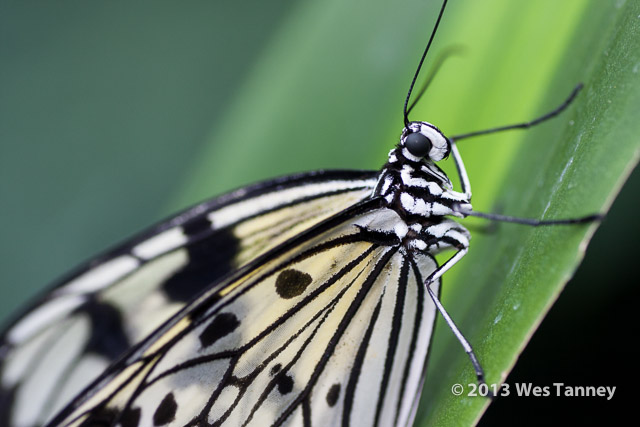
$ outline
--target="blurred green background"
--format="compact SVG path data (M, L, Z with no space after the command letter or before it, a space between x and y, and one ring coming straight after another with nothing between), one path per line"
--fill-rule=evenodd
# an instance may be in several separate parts
M274 2L114 2L0 3L0 317L3 321L59 275L135 232L195 202L247 183L291 172L325 168L378 169L402 127L401 109L406 90L441 2L337 1L309 2L290 0ZM624 3L575 0L522 2L496 1L451 1L432 53L460 44L465 52L447 62L411 118L430 120L450 135L528 119L556 105L583 76L584 62L567 60L567 54L600 48ZM563 381L577 385L622 385L630 358L627 341L636 281L627 277L639 234L635 214L639 178L636 173L606 223L597 233L585 263L518 364L531 367L531 371L514 371L526 382ZM522 132L482 139L461 148L472 180L475 209L490 212L501 201L497 191ZM492 424L513 420L512 409L535 422L531 408L548 405L547 410L577 419L614 410L619 400L610 402L502 399L488 412ZM440 324L435 343L446 332Z

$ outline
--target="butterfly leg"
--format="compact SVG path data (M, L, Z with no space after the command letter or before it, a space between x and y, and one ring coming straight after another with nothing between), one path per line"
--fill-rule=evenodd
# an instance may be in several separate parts
M582 217L575 218L543 220L528 218L523 218L497 214L483 213L460 208L455 210L466 216L473 216L495 221L514 223L532 226L535 227L539 226L558 225L581 224L600 221L605 217L601 214L593 214Z
M463 193L467 196L468 201L471 197L471 191L469 179L460 154L457 147L456 142L462 139L476 136L499 132L514 129L522 129L531 127L550 119L556 116L566 109L573 101L583 86L580 82L573 90L567 99L559 106L550 112L528 122L510 125L453 136L448 139L451 145L451 153L453 157L460 181Z
M436 307L449 326L469 357L475 372L477 379L478 385L486 384L484 372L480 363L471 345L461 332L438 298L434 291L431 289L430 285L439 278L462 258L467 253L468 248L461 249L431 274L425 281L425 285L428 292ZM494 397L489 389L488 397Z
M567 99L559 106L553 110L531 121L510 125L462 134L451 137L448 139L458 141L462 139L514 129L525 129L537 125L556 116L566 109L573 101L583 86L580 82L573 90Z
M450 139L451 147L451 153L459 176L463 194L465 195L467 200L470 200L472 195L471 190L470 182L461 156L456 145L455 140Z
M596 221L600 221L605 217L601 214L593 214L582 217L565 219L547 220L543 220L527 218L522 218L498 214L487 213L483 213L467 209L461 206L453 206L454 210L466 216L473 216L495 221L515 223L537 227L538 226L556 225L589 223ZM471 191L469 179L462 159L454 139L451 139L451 152L460 180L462 191L469 201L471 197ZM574 91L569 99L563 105L564 109L573 98L581 86L579 86Z
M468 176L456 144L456 140L513 129L528 128L543 122L552 118L564 111L573 101L582 87L582 84L578 84L573 90L569 96L560 106L548 113L529 122L505 126L459 135L449 138L451 145L451 152L460 180L462 190L469 201L471 197L471 190ZM569 224L580 224L603 220L603 215L599 214L594 214L582 217L576 218L552 220L542 220L526 218L520 218L511 216L496 214L481 213L462 208L457 209L453 208L457 211L466 216L474 216L487 219L494 221L508 222L534 226L558 225Z

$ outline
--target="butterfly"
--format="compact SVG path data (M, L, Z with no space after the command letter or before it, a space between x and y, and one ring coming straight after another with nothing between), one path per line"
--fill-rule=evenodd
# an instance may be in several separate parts
M188 210L142 234L63 279L41 303L11 326L2 337L2 399L16 404L12 414L17 424L40 424L53 416L53 424L187 425L225 423L229 425L296 424L326 425L338 422L365 425L410 424L424 376L425 362L438 303L440 276L466 253L470 237L466 229L450 218L471 215L469 184L455 142L430 123L407 121L400 140L380 172L317 172L286 177L244 188ZM452 155L461 169L463 192L456 192L436 162ZM439 268L432 254L449 248L458 252ZM46 383L40 380L53 365L59 367ZM48 360L45 349L59 358ZM87 372L100 374L96 382Z

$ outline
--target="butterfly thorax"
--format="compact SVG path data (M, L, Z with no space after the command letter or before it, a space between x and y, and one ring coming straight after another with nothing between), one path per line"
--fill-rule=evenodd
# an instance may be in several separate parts
M388 161L381 170L373 196L382 197L387 208L391 209L397 213L401 222L394 230L407 249L434 252L453 247L460 249L468 246L469 234L465 228L446 216L463 217L458 208L471 209L467 195L453 190L452 184L448 177L434 162L448 157L451 145L436 127L424 122L412 122L404 130L397 146L389 152ZM428 140L428 152L414 154L407 139L413 132Z

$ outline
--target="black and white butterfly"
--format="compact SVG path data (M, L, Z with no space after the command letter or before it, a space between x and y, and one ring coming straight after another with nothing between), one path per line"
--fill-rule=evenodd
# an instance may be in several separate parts
M471 235L453 219L472 215L470 185L455 141L476 133L448 139L436 126L425 122L409 122L405 104L405 129L380 172L323 171L290 176L246 187L190 209L145 232L62 279L52 292L6 330L0 343L0 401L7 424L26 426L43 424L62 425L408 425L412 422L425 372L425 363L437 310L441 311L471 356L480 381L483 373L472 351L438 301L441 275L465 255ZM436 162L452 155L459 172L462 191L458 193ZM433 254L450 249L456 252L439 267ZM575 97L576 90L561 107L531 123L536 123L558 114ZM537 225L543 222L487 215L491 218ZM589 218L548 222L554 224L593 220Z

